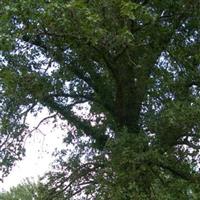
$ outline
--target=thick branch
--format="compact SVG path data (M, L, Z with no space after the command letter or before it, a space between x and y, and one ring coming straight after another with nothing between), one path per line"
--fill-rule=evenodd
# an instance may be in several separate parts
M71 110L71 106L63 106L55 102L53 98L49 97L46 97L41 103L45 104L44 105L58 113L71 124L78 128L78 129L84 131L82 132L88 136L89 136L97 141L100 146L98 147L101 148L104 146L107 139L107 136L104 135L105 128L97 126L99 127L92 126L88 120L82 119L74 114Z

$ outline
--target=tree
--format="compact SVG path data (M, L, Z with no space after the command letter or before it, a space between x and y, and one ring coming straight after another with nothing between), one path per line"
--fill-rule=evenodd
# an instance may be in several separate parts
M92 1L76 0L39 1L35 2L22 0L15 2L2 0L2 14L1 28L2 59L0 71L1 101L1 169L6 176L14 162L24 155L23 142L29 132L26 122L26 116L30 113L39 113L42 107L47 107L54 117L64 119L71 127L72 131L66 134L65 144L73 144L75 148L68 159L66 150L61 151L58 155L58 161L55 165L55 170L48 174L49 182L48 186L51 198L63 191L68 199L79 198L75 195L82 194L81 198L92 199L181 199L195 198L199 191L196 183L199 183L198 163L200 112L199 96L200 60L199 52L200 42L199 1L178 0L174 1L142 0L133 1L129 0ZM80 112L87 110L86 114Z
M48 193L48 189L44 184L40 182L36 183L28 179L26 179L21 183L16 186L12 187L9 191L4 191L0 193L0 199L3 200L40 200L51 199L48 195L48 199L47 197ZM63 194L60 194L59 198L56 199L58 200L64 200Z
M37 188L38 186L34 183L30 182L30 180L27 180L20 184L15 187L13 187L8 191L0 193L0 199L3 200L34 200L37 196Z

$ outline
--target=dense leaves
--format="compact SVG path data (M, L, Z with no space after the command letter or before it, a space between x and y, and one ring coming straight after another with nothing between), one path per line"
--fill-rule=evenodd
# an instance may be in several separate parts
M48 194L48 188L41 183L40 182L36 183L31 180L27 179L26 178L23 182L14 187L12 187L7 191L2 191L0 194L0 199L3 200L43 200L45 199L47 194ZM56 198L59 200L64 200L64 196L63 195L61 196L60 194L60 198Z
M38 113L44 107L68 123L72 131L66 134L65 143L73 145L73 150L69 155L69 149L58 152L54 170L47 175L49 192L49 199L58 199L60 193L68 199L180 199L197 198L199 191L198 185L199 181L199 159L200 103L199 99L200 77L200 2L195 0L160 1L156 0L149 1L143 0L136 1L126 0L94 1L74 0L65 1L61 0L53 1L10 1L2 0L1 5L1 48L0 85L1 104L1 151L4 152L1 157L1 166L4 175L8 173L14 162L22 157L24 152L23 145L24 138L29 134L26 116L30 113Z
M39 186L39 185L36 184L31 182L30 180L27 180L22 183L17 185L16 187L12 187L9 191L5 191L0 193L0 199L3 200L32 200L39 196L37 195L39 194L37 190L38 190Z

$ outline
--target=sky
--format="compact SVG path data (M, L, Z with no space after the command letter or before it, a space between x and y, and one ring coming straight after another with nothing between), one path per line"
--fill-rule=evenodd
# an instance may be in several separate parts
M38 177L43 175L46 172L51 169L51 164L55 158L51 155L54 152L55 148L60 149L65 146L62 142L64 136L67 132L67 130L62 130L59 127L53 128L53 124L50 120L48 123L44 123L40 126L38 131L34 131L32 137L27 138L25 143L26 151L26 155L22 161L18 161L8 177L5 178L3 183L0 183L0 191L7 190L12 187L24 181L24 179L29 178L34 181L37 181ZM47 110L43 110L41 114L36 117L30 116L29 115L28 122L32 128L36 127L39 122L45 117L49 115Z
M68 127L65 124L65 130L63 130L58 126L55 128L53 128L54 125L51 120L48 124L43 123L39 128L39 131L35 131L32 137L27 139L25 145L26 151L26 155L22 161L18 161L8 177L5 178L3 183L0 182L0 191L4 190L8 190L12 187L20 183L26 178L33 178L35 181L46 172L51 169L51 164L54 159L52 155L55 149L55 148L60 149L65 145L62 143L64 135L67 134ZM30 129L34 129L42 119L49 116L48 110L43 108L43 111L37 115L37 117L31 116L33 115L28 116L27 123L30 124ZM35 58L38 62L42 62L45 70L49 64L48 62L45 66L44 62L47 58L42 55ZM56 70L57 64L52 62L52 68L45 72L51 74L52 70ZM59 124L63 123L60 119ZM3 60L1 54L0 59ZM24 43L19 43L22 44Z

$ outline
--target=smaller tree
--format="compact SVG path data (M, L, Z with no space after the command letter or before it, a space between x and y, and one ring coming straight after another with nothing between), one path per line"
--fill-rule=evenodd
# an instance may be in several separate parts
M0 193L0 199L3 200L42 200L41 194L42 195L44 196L44 189L45 189L42 183L35 183L31 181L28 179L27 178L24 182L14 187L13 187L8 191L7 191ZM39 192L41 191L41 188L43 188L43 193Z

